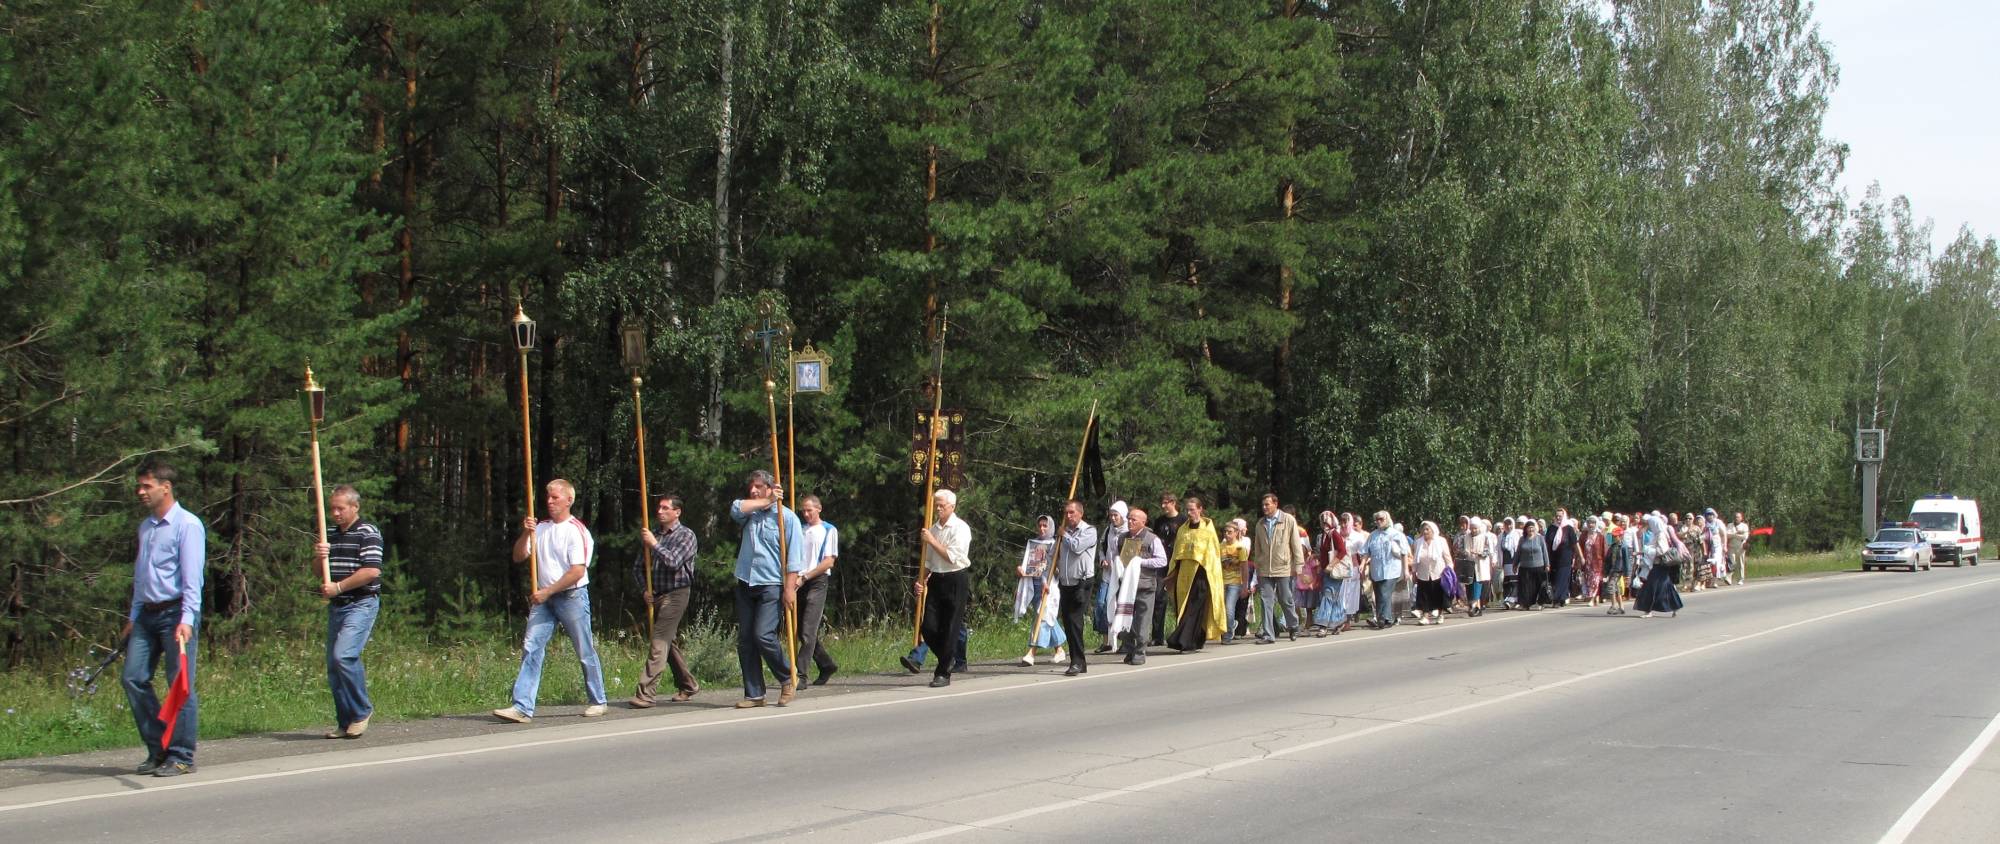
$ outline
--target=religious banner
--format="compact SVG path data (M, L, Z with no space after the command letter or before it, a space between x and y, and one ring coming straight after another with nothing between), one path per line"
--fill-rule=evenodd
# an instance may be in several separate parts
M920 409L917 413L917 425L912 437L909 467L911 484L920 486L924 485L927 464L935 474L937 487L956 490L963 486L966 459L964 433L965 413L960 409L941 409L934 419L928 409ZM937 448L934 454L930 447L934 436Z

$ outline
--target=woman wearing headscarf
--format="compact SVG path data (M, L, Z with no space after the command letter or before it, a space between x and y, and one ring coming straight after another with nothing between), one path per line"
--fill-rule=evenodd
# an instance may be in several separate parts
M1112 504L1108 510L1106 527L1102 533L1098 569L1102 574L1094 609L1093 628L1104 637L1100 645L1092 652L1099 654L1111 652L1117 637L1109 631L1114 597L1110 573L1114 568L1125 530L1126 516L1129 510L1127 503L1120 500Z
M1674 557L1676 545L1680 542L1677 535L1656 510L1647 517L1647 528L1645 532L1646 557L1651 566L1641 573L1642 582L1635 593L1634 608L1642 612L1642 617L1649 618L1661 610L1675 616L1683 603L1675 585L1679 572L1678 562Z
M1478 617L1484 613L1484 589L1493 576L1494 538L1487 529L1485 520L1477 516L1462 518L1463 528L1462 540L1453 550L1462 555L1465 565L1460 572L1460 582L1467 592L1468 617Z
M1589 516L1585 523L1584 534L1579 544L1582 585L1592 607L1599 606L1601 588L1604 577L1604 566L1607 549L1607 540L1601 519L1597 516Z
M1024 615L1039 611L1044 577L1048 564L1053 560L1055 546L1053 518L1045 515L1038 518L1038 532L1036 536L1028 540L1021 562L1017 565L1017 585L1013 610L1013 619L1018 622Z
M1190 496L1184 501L1187 517L1177 532L1168 579L1175 584L1174 594L1177 599L1176 626L1165 641L1168 646L1180 652L1197 652L1211 639L1221 639L1226 629L1224 577L1220 545L1213 520L1206 518L1204 502L1198 497Z
M1029 648L1018 663L1023 666L1035 665L1037 649L1055 649L1050 663L1067 662L1065 647L1067 640L1059 618L1059 602L1045 596L1049 589L1055 557L1055 522L1052 517L1045 515L1038 518L1038 535L1028 541L1020 568L1021 572L1030 572L1038 588L1030 608L1037 616ZM1017 587L1017 614L1021 594Z
M1223 579L1223 604L1226 617L1221 637L1223 644L1232 644L1239 629L1245 622L1243 615L1247 605L1248 588L1253 572L1250 562L1250 544L1247 524L1241 517L1230 521L1225 527L1220 550Z
M1513 517L1504 517L1497 543L1503 566L1502 599L1505 606L1520 609L1519 590L1518 551L1522 529L1521 523Z
M1313 553L1313 547L1309 537L1301 544L1302 555L1298 558L1302 561L1293 574L1295 602L1300 632L1313 632L1319 626L1315 620L1316 612L1322 598L1321 586L1324 570L1322 563ZM1300 533L1306 533L1305 521L1298 521ZM1323 631L1316 634L1323 636Z
M1423 521L1413 547L1414 605L1419 625L1438 625L1442 612L1450 606L1450 599L1442 581L1445 570L1452 565L1450 544L1433 521Z
M1310 559L1321 571L1321 592L1313 620L1319 630L1317 635L1337 634L1346 627L1348 617L1342 595L1347 580L1353 579L1353 568L1349 561L1344 529L1332 511L1322 511L1319 516L1321 531Z
M1367 533L1361 529L1361 524L1357 514L1345 511L1340 517L1348 559L1353 574L1343 581L1341 593L1344 614L1346 618L1341 627L1341 632L1352 628L1354 617L1360 612L1362 587L1367 578L1363 566L1361 550L1367 539Z
M1550 562L1548 546L1541 536L1539 523L1531 518L1523 519L1523 527L1516 555L1516 562L1518 573L1518 607L1523 609L1538 610L1543 588L1547 581Z

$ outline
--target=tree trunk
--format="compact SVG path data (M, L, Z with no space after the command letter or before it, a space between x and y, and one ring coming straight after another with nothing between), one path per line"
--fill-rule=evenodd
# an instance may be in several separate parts
M733 111L733 59L734 43L733 20L726 12L721 24L717 134L717 162L714 191L715 211L713 231L713 248L712 303L719 304L726 295L729 281L729 254L731 172L734 154ZM708 362L709 389L701 427L702 440L711 447L720 443L722 429L723 347L718 342L711 349Z

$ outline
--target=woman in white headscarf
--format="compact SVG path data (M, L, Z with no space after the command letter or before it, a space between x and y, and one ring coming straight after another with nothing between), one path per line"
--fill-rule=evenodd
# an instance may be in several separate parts
M1108 573L1113 569L1125 530L1125 521L1129 508L1125 501L1119 500L1112 504L1108 510L1106 528L1102 531L1098 560L1098 568L1100 575L1099 587L1094 605L1093 628L1104 637L1102 643L1092 653L1103 654L1111 651L1115 642L1115 636L1109 633L1110 619L1112 608L1111 582Z
M1441 533L1435 521L1424 521L1413 546L1414 606L1420 625L1436 625L1440 623L1442 611L1449 608L1451 599L1442 582L1445 570L1452 566L1450 542Z
M1352 628L1354 618L1360 611L1363 584L1368 581L1363 565L1362 548L1369 535L1363 530L1358 516L1351 512L1343 512L1341 516L1349 562L1354 575L1343 581L1341 596L1344 614L1347 618L1342 627L1343 631Z
M1053 592L1053 569L1056 551L1055 520L1045 514L1038 519L1039 532L1036 538L1029 540L1025 551L1021 571L1033 571L1038 588L1031 608L1036 617L1033 635L1028 649L1019 662L1024 666L1034 666L1037 649L1054 648L1051 664L1067 662L1065 650L1066 636L1059 618L1059 601L1045 592Z

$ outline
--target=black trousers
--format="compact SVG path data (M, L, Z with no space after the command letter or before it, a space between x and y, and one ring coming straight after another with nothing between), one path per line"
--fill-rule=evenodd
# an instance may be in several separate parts
M959 633L962 628L969 597L970 579L969 569L946 573L933 572L927 577L925 614L921 632L933 655L939 656L933 675L947 678L951 675L953 661L943 655L956 653Z
M1517 605L1525 608L1541 602L1542 591L1548 580L1548 568L1544 567L1529 568L1525 567L1519 569Z
M1087 664L1083 636L1085 616L1094 602L1095 592L1095 582L1090 579L1076 584L1059 585L1059 619L1069 645L1067 652L1072 665L1082 666Z
M1159 587L1155 585L1155 598L1150 612L1149 637L1149 643L1156 646L1164 644L1165 626L1165 619L1169 602L1159 599Z

